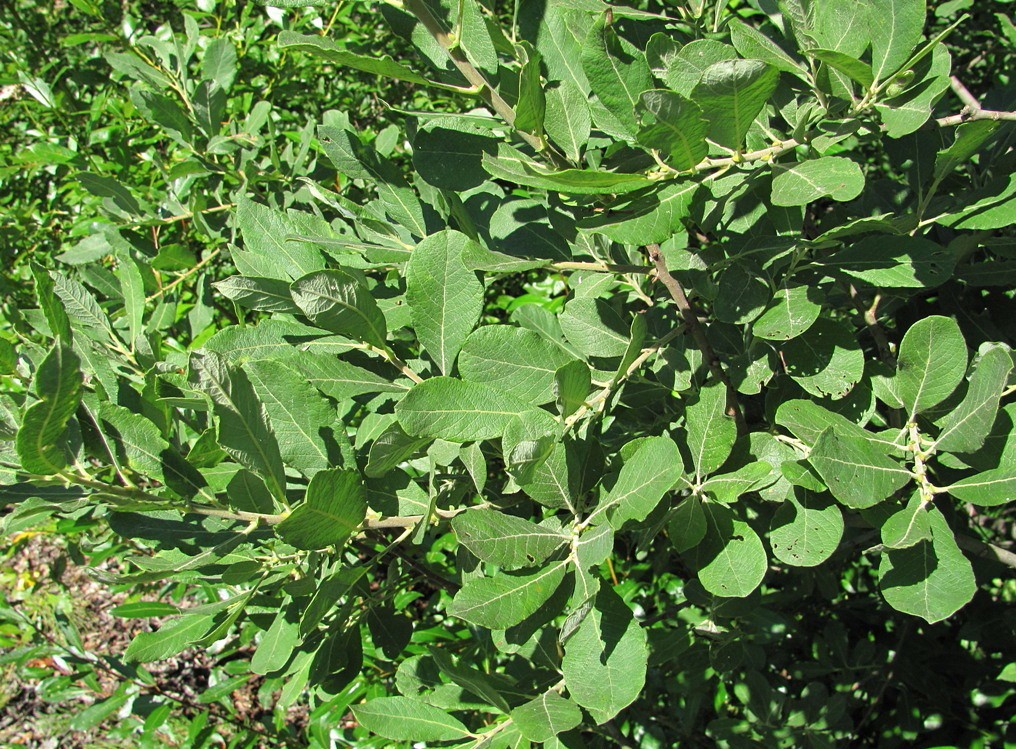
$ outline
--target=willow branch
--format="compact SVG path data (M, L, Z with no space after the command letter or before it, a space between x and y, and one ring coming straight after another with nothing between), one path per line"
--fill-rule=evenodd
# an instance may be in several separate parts
M855 286L850 283L848 292L854 304L861 316L865 325L874 339L882 359L886 364L895 367L896 361L891 348L890 342L877 318L877 309L882 297L877 293L870 306L866 305Z
M511 106L487 80L483 74L468 60L457 40L454 40L444 28L441 22L422 0L405 0L404 7L412 13L434 39L445 51L461 75L471 84L478 89L482 98L509 126L513 127L521 138L538 152L546 153L557 166L567 165L565 160L544 140L528 132L515 128L516 115Z
M983 558L994 560L1013 569L1016 569L1016 553L1011 552L997 545L991 544L969 536L958 534L955 537L958 545L963 548Z
M956 76L950 76L950 85L954 93L964 105L963 110L957 114L935 120L939 126L950 126L957 125L970 121L983 120L1006 121L1016 121L1016 112L1008 111L984 110L979 101Z
M667 269L665 260L662 255L659 244L653 243L646 246L650 259L654 264L658 277L666 287L677 306L687 327L710 370L726 389L727 398L726 413L734 419L739 434L747 434L747 426L738 401L737 392L723 368L703 329L693 308L681 284Z

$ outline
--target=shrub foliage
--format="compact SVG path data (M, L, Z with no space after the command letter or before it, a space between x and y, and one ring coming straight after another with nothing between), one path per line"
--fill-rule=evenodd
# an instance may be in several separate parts
M396 108L398 126L366 134L336 109L291 131L283 152L271 130L279 115L253 91L231 96L247 52L236 37L203 35L193 17L182 34L165 29L105 58L129 90L128 105L160 145L158 191L85 167L73 174L88 200L89 235L30 269L35 303L5 309L11 336L0 341L0 474L7 535L51 522L123 557L125 568L108 580L136 596L123 616L165 616L115 660L126 685L103 704L110 714L132 700L148 736L161 730L146 665L196 646L224 654L205 702L230 705L230 692L255 677L270 718L229 735L237 745L271 741L322 746L440 745L471 747L831 746L843 740L893 746L925 735L941 743L999 740L1013 669L1012 499L1016 486L1012 359L1015 190L1011 87L971 94L953 69L947 39L973 21L948 9L929 19L923 0L794 0L631 7L525 0L503 15L472 1L407 0L377 6L400 45L357 47L305 28L285 28L260 56L301 65L311 85L355 70L434 94ZM160 240L160 231L197 231L194 247ZM287 725L287 708L307 704L308 726Z

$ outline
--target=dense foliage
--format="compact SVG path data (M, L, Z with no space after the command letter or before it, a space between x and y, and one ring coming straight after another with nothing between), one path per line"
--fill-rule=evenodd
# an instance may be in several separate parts
M530 0L490 8L474 0L432 0L278 8L203 3L160 26L76 0L78 29L17 14L5 32L26 50L5 73L17 95L0 113L12 131L1 146L8 261L0 354L0 531L22 539L41 527L65 536L78 563L119 562L100 579L130 598L115 611L123 619L156 618L122 653L97 658L69 637L34 641L4 629L8 664L57 653L74 667L48 677L54 701L96 690L99 669L120 681L83 713L79 728L120 715L119 734L147 745L559 747L1008 745L1016 674L1013 495L1016 491L1015 306L1014 28L1002 3L812 0L608 4ZM165 691L148 665L202 649L215 658L197 703ZM233 695L254 685L262 713L239 718ZM32 624L24 610L3 608L9 626ZM58 39L81 57L46 58Z

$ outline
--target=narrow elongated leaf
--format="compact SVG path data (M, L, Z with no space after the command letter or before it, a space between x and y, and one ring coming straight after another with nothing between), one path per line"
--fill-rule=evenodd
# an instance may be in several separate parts
M263 675L283 668L292 656L299 639L299 622L290 620L288 609L280 609L268 630L263 635L250 661L250 668L253 673Z
M603 586L597 594L593 607L566 641L561 669L571 698L588 711L596 723L602 724L609 720L636 699L644 687L648 656L646 633L634 618L630 609L611 588Z
M422 701L400 696L377 698L352 708L356 720L371 732L388 739L399 741L444 741L467 738L470 734L462 723L442 710Z
M95 296L81 284L65 275L51 271L50 275L53 281L53 290L63 303L63 308L68 316L79 323L85 330L103 340L116 340L116 336L113 330L109 319L96 300Z
M525 186L568 194L623 194L651 186L652 182L643 174L612 172L589 169L568 169L552 171L527 158L519 151L506 144L499 144L497 156L483 155L483 166L491 176Z
M124 299L124 311L128 326L128 341L133 348L143 328L143 322L145 299L145 293L143 281L137 262L125 252L118 258L117 273L121 285L121 289Z
M983 444L995 420L1001 395L1006 385L1013 366L1012 354L1007 347L1000 345L990 345L980 356L970 377L966 394L962 402L945 417L935 445L938 450L963 453L977 451Z
M511 718L525 738L531 741L542 742L548 741L560 733L570 730L578 726L582 719L581 710L575 703L554 691L549 691L517 707L511 713Z
M214 412L218 419L218 440L221 447L242 465L263 477L274 496L281 500L285 498L285 473L277 439L271 428L264 406L258 398L245 372L229 364L218 354L206 351L192 354L190 359L191 381L211 397Z
M341 545L364 520L366 512L366 490L356 471L332 469L315 474L308 486L305 501L300 505L284 520L275 527L276 532L289 543L301 549L319 549Z
M383 348L387 337L386 321L376 302L363 284L351 275L341 270L332 269L313 273L302 277L291 285L291 292L294 302L314 324L331 331Z
M77 409L81 399L83 378L78 357L67 345L57 342L42 361L35 376L34 387L40 400L27 408L23 415L16 439L16 449L23 468L27 471L41 475L55 474L66 466L68 457L64 438L68 422Z
M281 47L307 53L336 65L411 83L455 90L456 87L434 82L396 61L390 55L364 55L352 52L338 45L333 41L318 35L302 35L288 30L280 33L276 39Z
M451 374L456 358L463 343L479 319L483 298L483 286L474 272L466 268L462 259L463 252L471 240L463 234L452 230L446 230L428 237L418 244L412 253L406 270L407 298L412 314L414 328L425 350L437 364L442 373Z
M532 615L547 601L562 582L568 562L564 560L554 563L536 572L526 575L499 574L494 577L474 577L469 579L457 593L448 610L450 614L477 625L493 629L505 629L517 625Z
M779 70L759 60L725 60L715 63L705 70L690 97L702 109L709 121L709 138L718 144L734 150L740 150L750 126L762 109L775 89L779 78Z
M772 189L772 203L778 206L795 206L804 205L826 196L841 202L852 200L860 194L864 186L864 176L857 163L847 158L832 156L826 156L797 163L785 168L781 167L774 167L776 175L773 180Z
M396 407L396 415L406 433L413 436L439 438L455 442L469 442L501 437L512 418L525 412L530 406L499 389L486 385L445 377L433 377L414 387Z
M827 64L832 68L868 89L872 86L875 78L870 65L840 51L821 49L812 49L807 51L808 55Z
M993 135L1001 126L1002 122L991 120L982 120L962 124L957 128L955 139L947 148L937 152L933 176L936 180L940 180L962 164L969 160Z
M408 384L396 383L378 374L332 354L320 354L303 351L298 358L287 359L287 364L298 367L308 382L326 395L339 401L366 393L381 393L385 392L400 393L408 390Z
M736 438L736 426L731 418L726 415L726 389L720 385L714 385L700 390L699 400L686 409L686 429L688 437L687 443L696 473L696 481L718 469L730 455Z
M941 316L933 315L922 319L910 327L900 345L896 378L897 391L911 417L940 403L950 395L962 380L966 371L968 358L964 339L958 325L953 319Z
M874 506L912 480L909 471L880 451L872 442L831 427L822 432L811 451L808 460L820 475L832 494L845 505L857 509Z
M460 352L458 366L463 379L497 386L522 400L539 405L553 400L553 385L556 371L573 359L560 348L533 331L504 325L478 327L465 341Z
M887 602L897 610L920 617L931 623L943 620L964 606L975 595L976 583L971 564L959 549L951 529L942 513L933 508L928 513L932 539L908 548L888 551L883 557L879 569L879 587Z
M124 654L124 658L129 662L138 663L146 663L165 659L184 650L203 637L213 627L213 616L209 614L191 614L167 622L154 632L141 632L135 636Z
M299 311L291 295L289 282L281 279L238 276L232 276L213 284L217 291L241 306L249 309L272 312L295 313Z
M635 118L635 110L641 93L652 87L652 75L644 55L619 38L607 23L607 15L602 15L594 23L588 33L582 50L581 63L593 91L608 111L616 117L629 136L634 136L638 128Z
M981 506L996 506L1006 504L1016 498L1016 467L1007 465L980 473L957 482L946 488L947 492L955 498Z
M526 520L489 509L474 509L456 516L453 521L452 526L460 542L481 560L508 570L514 570L535 565L544 561L567 540L565 536Z
M779 70L790 73L808 82L807 68L771 39L753 27L734 18L729 25L732 44L743 58L760 60L769 64Z

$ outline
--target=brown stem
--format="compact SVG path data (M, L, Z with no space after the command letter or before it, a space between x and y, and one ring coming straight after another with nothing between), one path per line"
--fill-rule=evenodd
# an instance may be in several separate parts
M1016 554L999 546L985 542L970 536L957 534L955 537L958 545L963 548L983 558L994 560L1013 569L1016 569Z
M939 126L949 126L958 125L968 121L983 120L995 120L1016 121L1016 112L1008 111L983 110L979 101L956 76L950 76L950 85L954 93L964 105L963 110L958 114L935 120Z
M666 287L677 306L709 369L724 386L727 394L727 414L734 419L739 435L748 434L747 426L737 398L737 392L723 368L703 329L693 308L681 284L667 269L665 260L662 255L659 244L651 243L647 247L650 259L656 268L657 275Z
M855 286L850 283L849 290L850 296L875 342L883 361L891 367L895 367L896 361L889 341L877 318L877 309L882 297L878 293L870 306L866 305Z

